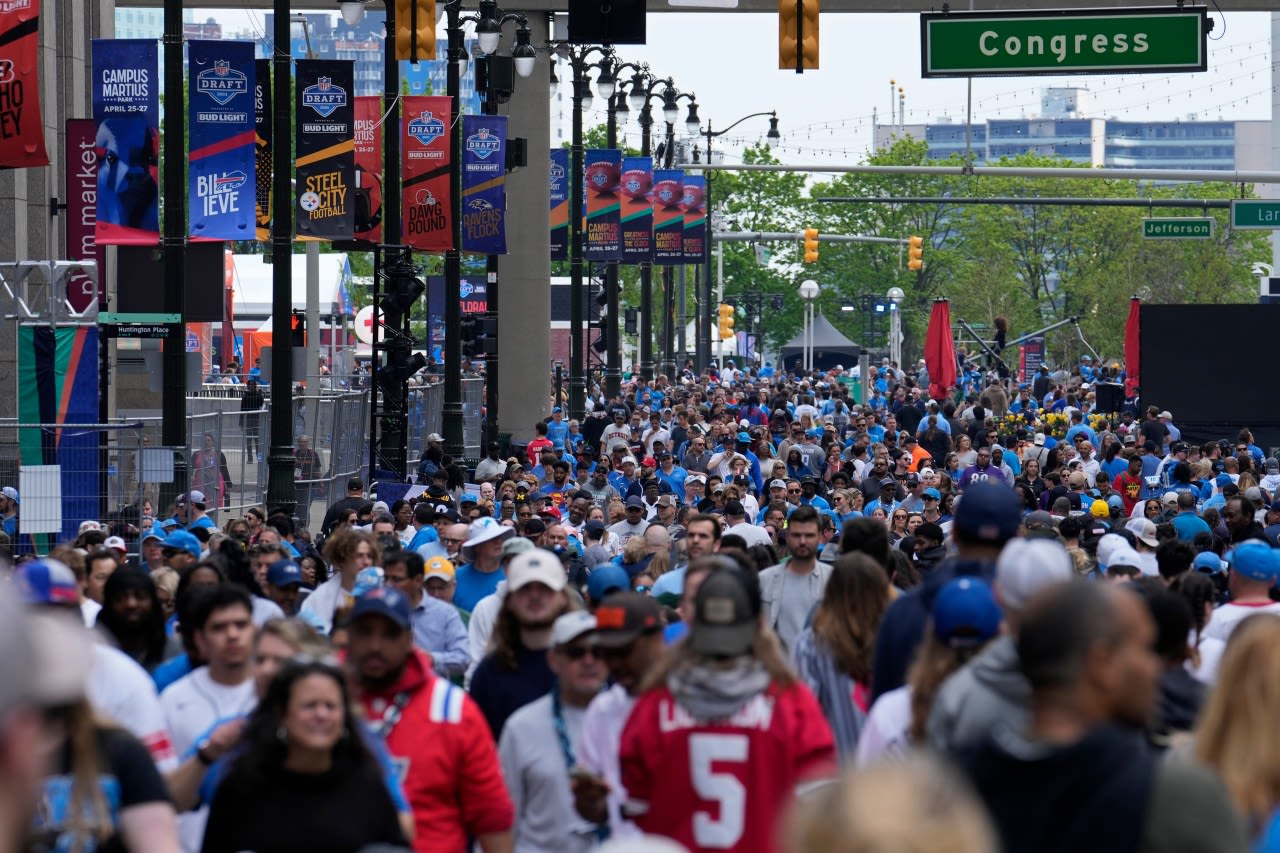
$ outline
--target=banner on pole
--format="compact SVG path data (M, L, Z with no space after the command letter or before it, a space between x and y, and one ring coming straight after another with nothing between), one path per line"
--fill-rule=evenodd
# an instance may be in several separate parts
M684 210L683 225L683 238L682 252L686 263L703 263L704 257L706 234L706 211L705 207L706 179L704 175L692 175L686 174L684 178L682 204Z
M1029 382L1035 377L1044 361L1046 345L1046 340L1044 336L1036 336L1025 341L1020 345L1019 382Z
M188 96L189 156L188 186L189 232L191 237L224 240L246 240L255 237L255 114L253 108L255 71L252 42L195 40L188 42L189 92Z
M590 261L622 261L622 247L619 194L622 165L622 151L615 149L593 149L585 152L583 184L585 189L585 229L583 245L583 259Z
M382 242L382 220L384 197L382 155L381 98L377 96L362 96L355 99L355 222L354 226L356 239L375 246ZM397 242L400 235L390 235L391 242Z
M95 145L98 156L98 189L95 240L100 245L153 245L159 242L159 193L157 181L159 133L158 126L159 110L158 91L155 81L158 58L157 41L145 39L130 40L94 39L93 44L93 111L96 124Z
M0 2L0 168L23 168L45 166L50 163L45 147L40 109L37 50L38 44L39 0L26 0L26 2Z
M268 106L271 102L271 61L266 59L255 60L254 108L255 112L255 177L256 239L263 242L269 241L272 212L273 125Z
M67 299L74 312L84 312L96 298L105 301L105 250L96 243L94 225L97 214L97 184L98 159L95 147L96 125L92 118L67 119L66 126L65 196L66 200L66 258L74 260L95 260L98 265L98 283L96 291L93 280L87 273L77 272L67 280Z
M402 99L404 110L402 138L402 202L405 244L424 251L441 252L453 249L452 235L450 181L450 98L438 96L407 96Z
M568 249L569 233L568 223L569 211L569 150L562 148L557 148L550 151L550 213L549 217L550 235L550 260L567 260L569 255Z
M295 213L298 237L303 239L350 240L354 233L354 205L352 195L355 166L354 141L354 105L351 93L354 87L354 63L349 60L297 60L296 65L296 110Z
M489 255L506 254L505 229L505 180L507 121L506 116L468 115L462 118L462 210L461 251Z
M653 207L654 235L654 264L672 267L684 263L683 247L684 213L682 207L684 192L684 172L680 170L656 170L654 174Z
M652 158L644 155L623 158L621 185L621 221L623 261L630 263L644 263L652 260L653 246L653 205L650 199L650 194L653 188L653 171Z

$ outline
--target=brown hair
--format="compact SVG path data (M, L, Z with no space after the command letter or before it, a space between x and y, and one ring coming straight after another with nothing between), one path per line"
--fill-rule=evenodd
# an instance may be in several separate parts
M508 670L515 670L518 665L518 652L524 648L520 635L520 625L511 607L512 593L508 590L494 626L488 649L489 654L493 656ZM577 608L567 588L560 593L562 604L557 617Z
M823 596L813 617L813 630L815 637L834 660L839 670L858 682L865 683L869 680L875 636L884 613L890 601L888 574L874 559L860 552L843 554L835 563Z
M381 561L381 555L379 546L375 538L366 531L343 527L335 530L324 544L324 557L329 564L337 570L355 555L358 546L361 542L368 544L370 548L373 565L379 565Z
M938 690L946 679L976 655L986 645L956 650L942 644L934 635L931 619L926 629L926 636L917 656L908 673L907 682L910 687L911 717L908 729L910 743L922 745L925 741L927 720Z

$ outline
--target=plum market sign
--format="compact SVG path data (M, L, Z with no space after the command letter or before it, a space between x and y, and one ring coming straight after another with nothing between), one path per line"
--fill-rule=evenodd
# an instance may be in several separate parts
M921 17L922 77L1194 72L1207 70L1207 35L1210 25L1205 8L1167 8L1100 10L924 13Z

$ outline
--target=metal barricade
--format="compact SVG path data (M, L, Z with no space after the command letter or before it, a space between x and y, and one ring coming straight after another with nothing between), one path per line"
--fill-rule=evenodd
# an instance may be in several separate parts
M484 403L484 378L476 376L462 377L463 435L464 458L470 460L478 460L481 456L482 418L482 410Z

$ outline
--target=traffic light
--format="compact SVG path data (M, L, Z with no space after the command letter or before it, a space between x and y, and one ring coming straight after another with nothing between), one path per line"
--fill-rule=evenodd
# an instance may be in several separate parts
M306 347L306 318L304 313L300 311L294 310L291 316L291 347L298 349Z
M779 0L779 68L783 70L794 70L798 73L808 70L816 70L819 66L819 0Z
M923 238L920 236L913 235L908 238L908 259L907 266L910 271L918 271L922 269L923 263Z
M819 259L819 230L815 228L806 228L804 231L804 252L803 257L804 263L809 264L817 263Z
M624 332L629 335L634 335L638 334L638 326L639 308L626 308L624 312Z
M724 340L734 338L735 306L726 303L719 304L719 339Z
M465 315L460 318L459 332L461 343L462 354L467 357L474 357L480 354L480 322L478 317L474 315Z
M388 352L386 364L378 372L378 383L382 391L389 396L394 396L397 391L403 393L405 383L414 375L427 366L427 359L422 353L416 352L406 355L402 352L393 350Z
M381 321L384 326L399 330L403 327L414 304L425 290L425 283L417 277L411 263L397 262L388 266L386 274L386 291L380 301Z
M435 32L436 24L436 0L395 0L395 25L396 59L416 63L436 60Z

